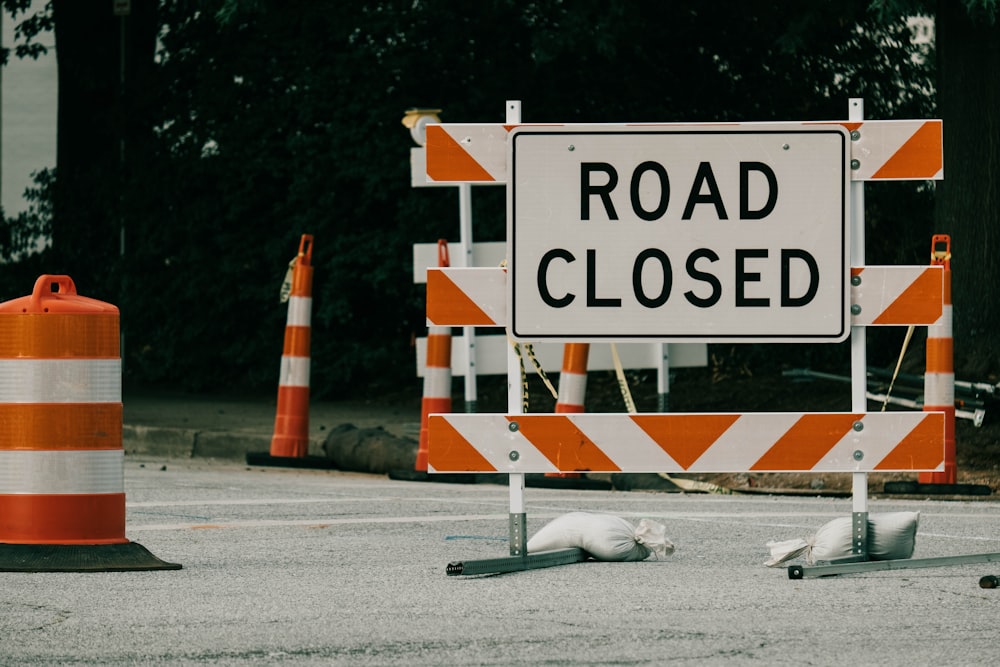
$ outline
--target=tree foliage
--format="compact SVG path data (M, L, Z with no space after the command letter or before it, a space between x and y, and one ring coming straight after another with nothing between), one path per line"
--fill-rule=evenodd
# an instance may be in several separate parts
M3 268L0 289L11 297L23 293L24 273L48 261L87 277L76 281L82 293L115 302L122 308L126 376L130 381L203 389L272 389L275 383L286 311L278 302L279 284L304 232L315 235L312 357L314 393L341 396L416 384L412 337L424 333L423 290L412 284L412 245L458 237L457 193L449 188L410 189L409 135L399 122L407 107L439 107L446 122L500 122L506 99L522 100L525 122L834 120L846 117L848 98L864 97L869 118L923 118L935 114L933 46L911 42L905 7L883 2L876 12L865 2L807 4L790 0L720 3L601 0L490 0L460 4L445 0L382 0L366 3L308 0L177 0L159 4L135 1L125 87L109 99L77 97L60 110L60 156L52 219L53 251ZM926 263L934 189L925 183L895 183L868 188L869 263ZM95 44L94 34L115 35L113 17L88 17L90 33L67 36L84 18L58 23L77 2L54 3L60 56L65 45L93 68L78 76L90 85L118 72L117 49ZM504 199L500 188L481 188L473 194L476 240L502 240L504 232ZM95 153L109 189L88 178L81 153ZM46 231L25 219L6 222L7 235ZM62 148L86 127L91 134L67 155ZM80 0L85 4L111 13L106 0ZM792 355L839 355L803 347ZM126 230L125 253L117 252L120 227ZM69 224L83 213L90 222Z

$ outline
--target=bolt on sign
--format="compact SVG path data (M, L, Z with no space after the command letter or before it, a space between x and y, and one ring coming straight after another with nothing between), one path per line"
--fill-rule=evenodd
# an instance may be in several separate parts
M843 126L787 123L751 124L568 126L515 127L508 141L508 288L509 332L516 340L593 340L658 339L676 341L781 342L842 342L849 334L850 135Z

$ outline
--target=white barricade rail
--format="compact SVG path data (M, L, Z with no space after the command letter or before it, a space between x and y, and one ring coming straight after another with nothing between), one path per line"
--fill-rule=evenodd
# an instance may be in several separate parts
M941 266L870 266L851 268L851 296L852 326L900 326L936 324L942 315L943 271ZM427 272L427 324L433 326L461 326L468 324L485 327L504 327L507 321L506 279L507 271L501 268L429 268Z
M582 472L681 473L722 472L828 472L927 471L943 469L944 415L936 412L914 413L878 413L616 414L482 414L478 415L434 414L429 418L430 451L427 470L435 472L523 473Z
M860 122L832 121L827 124L843 126L858 137L851 143L852 181L891 180L943 180L943 130L941 120L930 120L872 120ZM508 176L506 142L511 131L520 127L566 127L566 124L450 124L429 124L426 129L426 147L425 166L428 183L466 183L506 185ZM669 128L678 124L654 123L626 123L617 127ZM824 123L806 123L802 126L814 126ZM704 127L719 126L707 122ZM616 124L606 124L612 129Z

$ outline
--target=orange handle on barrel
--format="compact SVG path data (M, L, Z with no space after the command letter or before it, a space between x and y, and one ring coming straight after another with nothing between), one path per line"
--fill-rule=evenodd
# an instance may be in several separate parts
M41 276L36 280L30 300L30 312L43 312L45 308L42 304L43 298L54 293L73 295L77 294L75 283L71 277L67 275L46 275ZM52 289L56 285L59 289Z

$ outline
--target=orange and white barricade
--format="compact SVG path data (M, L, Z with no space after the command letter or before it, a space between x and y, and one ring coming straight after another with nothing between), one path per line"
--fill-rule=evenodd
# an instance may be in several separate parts
M294 263L280 371L275 425L269 453L272 457L304 458L308 455L309 438L310 362L311 322L313 270L312 261L313 235L303 234L300 241L299 251Z
M93 571L178 569L182 566L164 562L125 538L125 505L122 433L121 369L118 307L78 295L74 281L67 275L41 275L37 280L31 295L0 304L0 571Z
M437 472L514 473L583 472L690 473L729 472L855 472L939 470L942 464L943 415L937 412L891 412L887 413L603 414L434 414L428 422L433 444L429 458L430 469Z
M946 235L934 235L932 239L932 252L931 265L943 267L944 284L942 318L935 324L928 326L926 345L926 364L924 380L924 410L945 412L945 459L943 472L925 472L918 475L919 483L944 484L955 484L957 480L955 425L955 393L950 258L950 237Z
M451 328L446 326L432 326L428 327L427 345L419 440L415 471L426 472L428 468L427 458L428 452L428 417L431 413L450 412L452 405L452 373L451 369L452 343ZM441 238L438 242L438 268L448 267L450 263L447 241Z
M922 180L943 180L943 125L940 119L924 120L887 120L802 122L803 126L835 123L843 126L858 137L851 142L851 157L859 166L851 171L851 181ZM517 123L457 123L435 124L426 125L426 148L425 169L427 183L465 183L499 185L508 181L506 142L511 132L522 125ZM662 123L616 124L619 129L681 128L683 124ZM564 127L572 124L533 124L532 126ZM712 126L708 122L699 127Z

